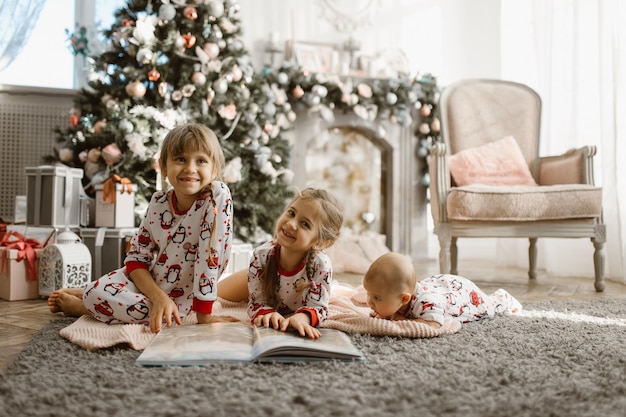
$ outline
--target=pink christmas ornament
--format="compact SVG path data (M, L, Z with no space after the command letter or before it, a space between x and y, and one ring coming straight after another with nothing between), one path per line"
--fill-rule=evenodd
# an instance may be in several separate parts
M201 86L205 84L207 79L206 80L206 76L201 72L194 72L192 75L191 79L194 84L198 86Z
M205 43L202 49L208 55L210 59L214 59L215 58L219 55L220 49L218 45L216 43L208 42L209 43Z
M137 80L136 80L126 85L125 90L127 94L133 97L139 98L144 96L146 92L146 88L144 84L141 82Z
M425 117L428 117L431 113L431 106L429 105L423 105L420 109L420 114Z
M299 99L304 96L304 91L301 86L297 85L292 91L292 95L297 99Z
M117 144L111 143L103 148L101 152L101 156L107 165L112 165L119 162L122 158L122 153Z
M439 119L435 118L431 123L430 128L431 126L432 131L437 132L439 132L441 127Z

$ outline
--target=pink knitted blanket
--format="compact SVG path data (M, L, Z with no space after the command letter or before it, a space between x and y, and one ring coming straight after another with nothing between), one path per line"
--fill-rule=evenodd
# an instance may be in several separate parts
M457 332L462 328L460 323L452 320L446 321L442 327L435 328L423 323L408 320L398 321L391 321L369 317L369 309L363 306L362 302L363 296L361 289L355 289L348 287L338 287L333 289L333 295L330 301L328 318L323 322L322 327L334 328L349 333L360 333L378 336L393 336L415 338L430 338ZM155 334L151 332L147 326L140 324L127 324L109 325L95 320L92 316L84 315L79 318L72 324L60 330L61 336L82 347L91 350L109 347L119 344L126 344L136 350L143 350L153 338ZM215 304L213 314L221 316L230 316L243 321L249 321L246 309L246 302L231 302L220 298ZM191 325L197 322L195 314L191 314L183 318L183 325Z

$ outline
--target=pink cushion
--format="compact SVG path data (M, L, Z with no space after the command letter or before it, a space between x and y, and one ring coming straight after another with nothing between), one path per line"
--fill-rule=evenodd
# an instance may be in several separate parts
M516 140L511 136L507 136L502 139L472 148L465 149L448 157L448 164L452 175L457 185L461 186L474 184L497 185L526 185L533 186L537 185L532 175Z

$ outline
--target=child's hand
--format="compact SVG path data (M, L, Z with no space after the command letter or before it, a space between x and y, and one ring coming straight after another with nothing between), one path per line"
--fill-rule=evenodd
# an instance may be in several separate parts
M150 328L152 332L157 333L161 330L162 323L164 319L167 327L172 326L172 317L177 325L182 325L182 323L176 303L164 293L162 295L151 300L153 304L150 313Z
M196 312L196 315L198 324L216 323L221 322L237 322L241 320L231 316L217 316L215 315Z
M297 313L284 320L281 326L280 330L285 331L288 327L292 327L297 330L301 337L307 336L312 339L316 339L321 336L321 332L316 328L311 325L310 316L305 313Z
M272 327L277 330L281 328L281 326L285 319L282 315L276 312L272 312L261 316L258 316L254 319L253 324L258 327L263 327L267 328L271 326Z

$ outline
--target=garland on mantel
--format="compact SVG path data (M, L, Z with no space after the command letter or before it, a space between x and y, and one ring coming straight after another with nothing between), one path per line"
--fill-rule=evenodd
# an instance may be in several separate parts
M292 61L285 61L279 69L266 67L260 72L270 85L277 85L288 94L287 100L291 103L307 106L310 114L316 113L325 120L332 121L335 111L354 114L364 120L385 120L406 127L414 125L414 133L418 143L416 157L425 160L433 144L440 140L440 124L437 105L439 97L439 91L436 78L428 73L411 77L402 73L396 78L383 79L347 76L339 76L334 74L312 73L302 69ZM424 160L421 182L424 187L428 187L430 182L426 164Z

